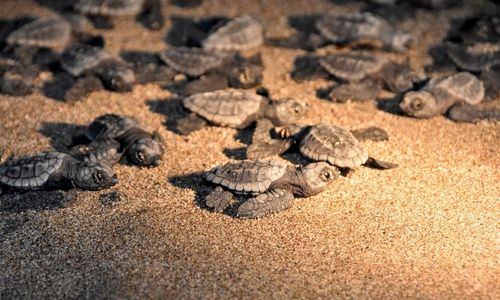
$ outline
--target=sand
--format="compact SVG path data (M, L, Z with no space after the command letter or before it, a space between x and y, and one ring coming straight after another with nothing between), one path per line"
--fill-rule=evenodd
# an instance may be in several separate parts
M264 47L262 51L265 65L264 84L275 98L293 96L308 102L310 110L302 124L329 122L352 129L373 126L383 127L390 135L390 141L366 144L372 156L398 163L399 168L383 171L361 168L349 177L343 177L320 195L297 201L288 211L257 220L239 220L223 214L213 213L199 206L197 195L205 191L199 172L232 159L225 154L240 153L245 144L235 138L236 130L212 127L183 137L168 130L164 123L180 111L173 100L176 96L156 84L136 86L133 92L122 94L99 91L77 104L68 104L36 93L25 98L0 96L0 148L5 150L4 158L10 154L21 155L66 146L76 125L84 125L101 114L113 112L133 116L151 130L159 130L166 140L167 155L159 168L145 169L124 165L115 166L121 182L110 190L121 193L121 201L111 203L99 201L100 192L80 192L75 201L62 205L55 199L21 203L3 197L0 203L0 298L245 298L259 299L278 298L404 298L435 299L458 298L477 299L499 298L499 245L498 241L500 184L500 124L459 124L442 117L425 120L417 120L381 110L375 102L336 104L317 98L316 90L331 85L325 80L297 84L289 77L294 58L305 51ZM285 36L293 32L287 25L287 16L325 12L338 13L358 10L361 4L339 5L326 1L231 1L205 1L201 7L190 9L165 6L166 15L237 15L245 13L260 15L267 25L267 35L271 37ZM417 10L413 20L403 20L401 26L416 33L422 41L409 54L412 65L418 68L431 61L425 49L442 38L452 17L469 15L478 10L491 11L492 6L480 1L468 1L473 7L436 12ZM148 32L131 18L118 18L115 30L103 32L111 51L165 49L164 39L170 23L161 32ZM0 5L0 17L48 14L48 10L33 2L4 0Z

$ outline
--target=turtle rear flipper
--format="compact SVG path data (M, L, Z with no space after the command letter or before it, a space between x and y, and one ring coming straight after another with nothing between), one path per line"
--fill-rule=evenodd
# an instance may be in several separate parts
M448 112L448 117L454 121L461 122L476 123L484 120L493 121L500 121L500 108L496 107L486 107L477 105L473 105L466 103L458 103L453 106Z
M88 96L92 92L97 91L103 89L100 79L93 75L90 74L78 79L77 79L75 83L64 93L64 100L71 102L77 101Z
M190 82L186 84L184 88L184 92L188 95L192 95L193 94L209 92L213 91L222 90L229 86L227 78L224 74L218 73L210 73L212 74L203 75L198 79Z
M234 202L234 198L232 193L228 191L225 191L222 187L218 186L210 194L205 197L205 204L207 207L212 209L216 212L222 212L227 208Z
M353 82L342 84L333 88L329 95L330 99L335 102L343 103L349 100L358 101L364 101L376 98L381 90L381 86L377 83L373 81L369 80L365 80L358 82Z
M369 157L368 159L363 165L370 168L378 169L382 170L386 169L390 169L398 167L398 165L393 163L388 162L376 159L372 157Z
M260 194L255 197L249 199L243 203L239 206L237 212L237 216L241 218L257 218L266 216L270 214L279 212L290 208L294 199L293 194L288 191L280 189L274 189L262 194Z
M367 127L369 128L360 129L351 131L355 138L361 141L367 140L378 141L385 141L389 139L389 137L386 131L381 128L377 127Z
M175 126L178 132L183 135L187 135L191 133L192 132L199 130L208 125L208 122L204 119L200 117L193 113L192 113L187 116L178 120L177 119L176 126Z
M147 29L157 31L162 29L165 23L163 14L162 13L162 9L161 0L146 0L144 9L142 13L138 17L138 19Z
M263 158L268 156L279 155L287 151L291 147L292 143L292 139L287 139L273 138L272 134L272 130L274 130L274 125L270 120L266 119L257 120L257 124L253 136L252 140L252 144L247 148L247 158L250 159Z

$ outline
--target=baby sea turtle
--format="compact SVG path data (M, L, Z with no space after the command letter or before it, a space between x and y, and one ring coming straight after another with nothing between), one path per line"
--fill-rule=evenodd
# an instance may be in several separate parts
M330 44L352 46L368 45L372 47L381 48L397 52L402 52L415 42L415 38L409 34L401 31L382 18L367 12L362 13L357 13L334 15L324 15L320 16L314 15L306 17L302 21L298 20L297 28L300 32L285 39L274 39L278 46L282 46L313 51L318 48Z
M478 104L484 98L484 87L482 82L469 72L463 72L442 78L433 78L422 90L409 92L405 94L403 99L399 106L403 112L410 116L418 118L428 118L446 113L452 106L458 103L463 102L471 104Z
M246 15L246 16L237 17L218 29L207 37L202 43L203 48L207 49L227 51L240 51L252 49L261 46L264 42L264 28L261 22L254 17Z
M178 72L182 73L193 79L184 87L187 94L206 92L222 89L229 87L238 88L249 88L254 87L261 83L263 70L261 55L256 55L249 58L245 58L237 54L222 51L201 49L200 48L172 47L160 53L161 59Z
M292 77L298 80L322 78L330 77L341 82L341 84L334 87L329 94L329 98L337 102L344 102L348 100L365 100L375 98L383 87L393 92L398 93L407 91L414 88L414 86L423 80L422 76L410 68L408 64L399 64L394 62L379 55L375 55L367 52L360 52L355 51L347 53L332 54L320 57L315 60L309 59L306 63L310 65L303 69L301 65L296 65L296 70L292 73Z
M192 112L189 116L179 120L177 124L177 128L181 134L188 134L193 131L200 129L210 123L217 126L236 128L245 128L257 120L264 118L271 120L274 125L281 126L294 123L302 117L307 112L307 106L303 103L294 99L289 98L278 100L273 100L244 90L232 89L196 94L183 99L183 104L186 109Z
M137 84L155 83L158 82L173 82L175 75L179 72L163 62L157 52L135 51L122 51L121 56L132 68L135 74Z
M355 43L369 43L375 45L381 42L383 47L393 51L401 52L408 48L409 45L415 41L413 36L403 32L379 17L370 13L365 12L363 13L356 13L331 16L323 16L316 21L316 27L320 34L329 42L335 44L343 45Z
M67 154L56 152L44 152L36 155L10 159L0 166L0 189L13 190L68 190L76 188L84 190L101 190L115 185L118 181L114 172L109 166L95 162L87 161L80 161Z
M497 76L490 76L498 72L497 70L500 68L500 42L483 42L465 43L459 44L449 42L445 44L446 48L446 53L457 66L461 70L472 72L476 74L481 74L481 78L485 86L486 100L495 99L500 93L500 82Z
M17 61L10 59L0 59L0 92L16 96L22 96L30 94L34 90L33 81L36 77L37 73L32 67L28 66L22 64Z
M101 47L105 44L101 36L97 36L84 32L82 28L78 28L74 20L71 22L63 16L55 15L57 16L39 17L18 28L9 34L6 41L10 48L13 49L14 57L22 63L28 65L35 64L44 67L41 63L47 65L56 61L58 57L56 52L60 51L73 43L79 43L95 45ZM69 15L63 15L69 17Z
M324 161L343 169L354 169L362 165L374 168L383 169L388 169L396 167L398 165L378 160L368 156L368 152L360 140L372 140L379 141L388 139L387 133L382 129L375 127L371 127L361 130L351 131L329 124L322 123L311 126L288 125L279 132L283 140L292 140L294 143L288 143L275 139L270 141L268 137L265 133L261 135L254 135L254 142L248 150L247 155L254 158L258 155L262 157L284 153L287 149L285 145L291 146L296 143L301 154L307 158L314 161ZM273 147L268 147L269 143Z
M324 162L312 163L298 168L294 168L278 161L268 160L245 160L216 167L207 173L206 180L220 186L205 198L207 206L219 211L225 210L231 203L232 194L224 189L237 193L255 196L240 204L237 210L237 216L243 218L257 218L285 210L291 207L294 196L307 197L315 195L321 192L338 177L338 170Z
M74 10L90 17L93 21L96 27L103 29L109 29L114 27L111 21L111 17L138 15L138 18L145 27L151 30L160 30L164 25L164 17L162 13L162 4L163 0L78 0L74 6Z
M64 50L60 57L60 64L63 70L64 70L76 79L74 85L65 93L65 100L77 100L91 92L102 88L101 81L106 89L118 92L128 92L132 90L135 82L135 77L134 73L130 67L118 58L101 48L88 45L77 44Z
M139 166L158 166L161 162L162 157L164 153L164 142L160 134L156 130L151 134L145 130L134 120L128 117L115 114L105 114L95 119L87 128L85 132L86 137L91 141L98 142L97 149L101 149L100 152L107 153L108 149L119 148L115 153L124 153L129 161ZM99 142L107 140L113 140L119 143L100 144ZM113 155L107 154L104 159L111 158L113 161Z

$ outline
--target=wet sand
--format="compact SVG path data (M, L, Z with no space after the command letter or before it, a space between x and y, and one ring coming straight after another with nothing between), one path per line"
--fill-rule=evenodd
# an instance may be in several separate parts
M180 110L175 101L176 95L156 84L136 86L133 92L122 94L99 91L79 103L70 104L55 100L38 93L25 97L0 96L0 148L5 150L4 158L11 154L20 155L67 146L76 125L85 125L99 115L112 112L133 116L150 130L159 130L166 140L167 151L163 164L153 170L124 165L115 166L121 182L110 190L121 193L121 200L111 204L99 201L100 192L80 192L74 202L64 204L17 203L3 197L0 204L0 298L6 298L188 298L356 298L423 298L427 299L460 298L499 298L498 209L500 194L500 124L459 124L442 117L425 120L417 120L379 109L375 102L336 104L315 97L316 90L331 85L326 79L296 84L290 77L294 58L306 52L299 50L262 47L265 69L264 84L275 98L293 96L308 102L310 109L302 124L329 122L352 129L376 125L386 129L390 136L388 142L366 143L371 156L400 164L399 168L383 171L361 168L351 176L341 178L320 195L296 201L288 211L257 220L241 220L206 210L198 204L200 195L207 192L199 173L231 160L226 154L240 153L245 144L235 137L237 130L213 127L182 137L167 129L165 122L177 116ZM287 15L358 11L360 4L336 5L328 1L245 1L205 1L201 7L187 10L167 5L164 9L167 16L238 15L247 13L261 16L266 25L268 37L285 36L293 32L287 25ZM417 35L421 42L408 52L411 64L418 69L431 61L425 50L446 34L448 20L455 16L469 15L478 10L491 11L491 6L479 0L466 10L450 9L437 14L417 9L414 19L402 20L401 26ZM117 53L121 50L161 50L167 46L163 41L171 21L161 32L148 32L131 18L118 18L115 30L103 32L110 50ZM43 15L50 12L32 1L1 1L1 18L25 15ZM327 47L323 52L333 51L334 47ZM250 130L238 136L248 137Z

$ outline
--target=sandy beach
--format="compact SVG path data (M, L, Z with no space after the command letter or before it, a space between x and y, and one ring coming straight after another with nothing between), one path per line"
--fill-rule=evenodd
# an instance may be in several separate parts
M389 133L390 141L366 143L370 156L400 164L398 168L382 171L362 167L348 177L341 177L324 192L311 198L297 200L290 210L257 220L243 220L210 211L200 206L200 196L208 190L200 173L239 157L252 131L210 127L183 137L173 132L164 124L181 113L177 95L157 84L137 85L131 93L95 92L82 101L72 104L53 99L38 91L27 97L0 96L0 149L4 150L3 158L53 149L65 150L74 133L100 115L113 112L134 117L149 130L158 130L166 141L166 154L160 167L150 169L120 164L115 167L120 182L110 190L79 193L74 201L66 203L38 196L32 201L20 202L11 197L0 197L0 298L41 298L282 299L289 298L312 299L324 298L375 299L500 299L499 230L500 168L500 124L484 123L475 124L457 123L444 117L422 120L402 116L386 108L384 100L338 104L316 97L316 90L332 85L327 79L296 83L290 76L295 57L306 54L303 50L263 46L261 50L265 68L263 84L275 98L295 97L309 103L309 111L301 124L313 124L322 121L353 129L374 126L382 127ZM201 6L194 8L164 7L166 26L159 32L148 31L131 17L116 18L114 30L94 32L105 35L107 49L116 54L123 50L159 51L169 46L164 42L174 16L233 16L245 14L259 15L266 24L266 37L286 37L294 32L288 25L288 16L359 11L363 3L341 4L336 1L254 1L204 0ZM445 36L451 19L500 9L487 1L465 1L469 6L440 11L415 9L413 17L395 18L394 22L419 37L419 43L407 52L412 66L421 71L432 61L426 50ZM34 1L3 0L0 4L0 19L25 15L38 16L50 14L50 10ZM122 199L112 203L100 200L100 194L118 191ZM324 53L337 49L331 45L318 51ZM404 55L387 54L397 60L405 60ZM500 106L500 98L489 104Z

